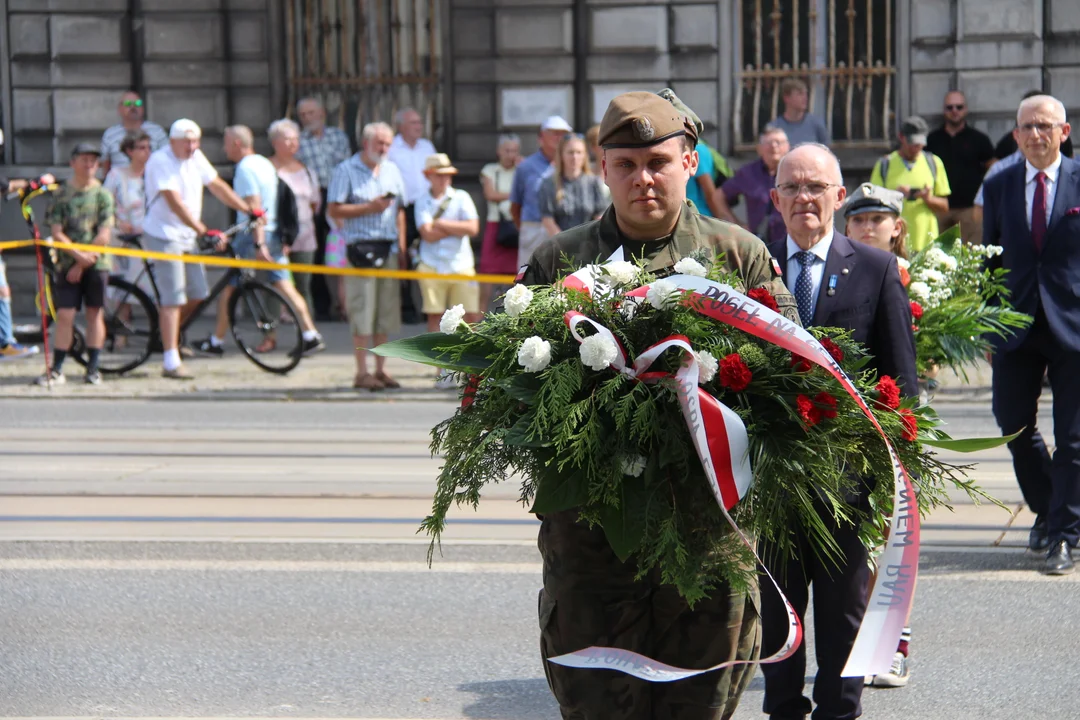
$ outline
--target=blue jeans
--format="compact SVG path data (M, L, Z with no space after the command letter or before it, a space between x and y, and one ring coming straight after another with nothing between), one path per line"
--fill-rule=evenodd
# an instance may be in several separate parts
M6 346L14 341L10 297L0 297L0 347ZM0 256L0 288L6 289L8 285L6 277L6 267L1 256Z
M288 267L288 260L283 251L280 235L275 231L264 233L264 239L267 248L274 261L286 267L281 270L267 271L268 281L271 285L279 282L289 280L291 276ZM243 233L236 236L232 243L233 248L238 257L246 259L256 259L256 251L254 245L254 239L252 233ZM239 284L234 280L233 285Z

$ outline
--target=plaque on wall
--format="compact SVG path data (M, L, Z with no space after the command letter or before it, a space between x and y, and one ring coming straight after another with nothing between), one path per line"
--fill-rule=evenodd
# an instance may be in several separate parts
M546 87L508 88L500 91L500 108L501 126L506 127L537 127L549 116L558 115L573 124L572 91L571 86Z

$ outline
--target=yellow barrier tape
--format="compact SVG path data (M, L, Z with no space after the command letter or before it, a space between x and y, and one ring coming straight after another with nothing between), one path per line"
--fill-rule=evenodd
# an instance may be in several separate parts
M0 242L0 252L7 250L39 245L59 249L72 249L86 252L111 254L121 256L199 264L221 267L279 271L285 269L292 272L357 277L368 277L410 280L430 280L472 282L492 284L514 284L514 275L488 274L469 275L426 273L409 270L399 270L355 268L339 268L308 264L286 264L209 255L190 254L180 255L124 247L58 243L47 240L18 240Z

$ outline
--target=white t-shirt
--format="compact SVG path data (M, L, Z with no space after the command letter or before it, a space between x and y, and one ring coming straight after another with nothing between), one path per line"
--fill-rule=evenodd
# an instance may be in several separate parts
M414 147L410 147L399 134L394 136L387 158L399 168L405 184L406 193L403 201L405 205L415 204L428 192L430 185L424 174L424 168L427 158L437 152L433 144L429 141L423 138L418 139Z
M196 220L201 220L204 187L219 176L200 149L196 150L192 157L183 161L177 159L170 145L152 153L147 165L144 178L147 210L143 225L144 233L159 238L187 243L193 245L196 238L196 232L180 220L171 209L168 203L159 193L164 190L178 191L182 203Z
M515 173L516 167L508 169L502 166L500 162L486 164L481 171L481 176L486 177L490 180L496 193L510 194ZM498 222L502 219L511 219L510 200L506 200L498 203L487 202L487 222Z
M467 273L475 270L473 253L468 235L459 237L447 237L434 242L420 241L419 258L422 263L431 267L439 274ZM440 214L438 219L457 221L473 220L478 218L477 210L469 194L465 191L450 187L445 196L435 200L428 191L416 201L414 213L417 228L432 223L439 208L446 196L450 198L445 210Z

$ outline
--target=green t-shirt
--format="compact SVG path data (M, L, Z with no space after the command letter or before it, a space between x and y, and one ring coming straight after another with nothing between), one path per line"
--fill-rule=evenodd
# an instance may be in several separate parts
M53 194L52 201L47 211L46 218L48 226L61 225L65 234L73 243L92 244L101 228L113 228L115 204L111 193L102 186L97 180L93 180L89 188L77 189L69 184L65 184ZM99 254L94 270L111 270L111 256L107 254ZM74 258L66 252L58 252L58 264L61 269L67 269L74 265Z
M934 155L936 166L936 176L931 169L924 154L920 153L909 168L897 150L889 155L888 178L881 178L881 162L876 163L869 182L893 190L900 186L916 189L931 187L933 196L948 197L951 191L944 165L940 158ZM905 199L901 216L908 226L908 246L914 251L920 251L940 235L937 217L934 212L922 199L912 200Z

